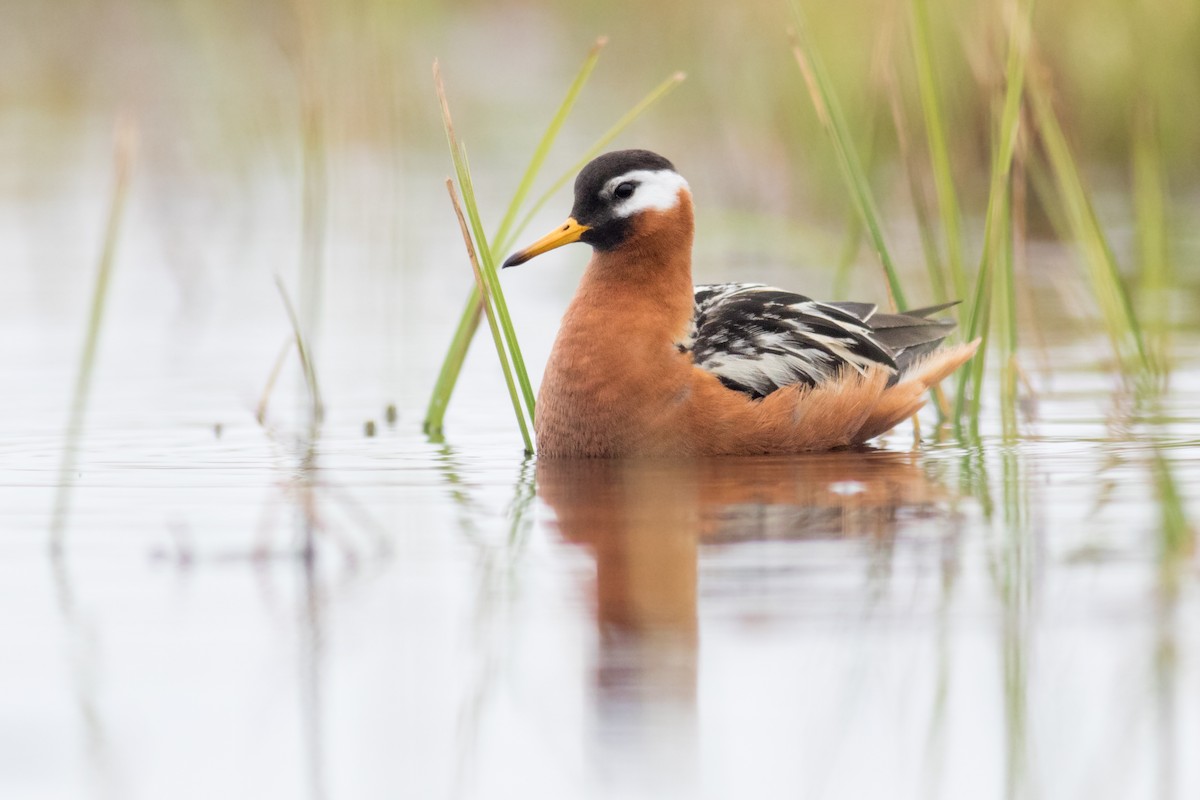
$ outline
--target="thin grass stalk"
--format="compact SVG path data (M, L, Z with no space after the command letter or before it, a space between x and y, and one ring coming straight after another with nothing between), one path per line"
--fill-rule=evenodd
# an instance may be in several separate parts
M422 428L426 434L437 437L441 434L447 407L463 365L468 351L483 314L482 296L477 285L473 282L467 303L461 316L450 346L443 361L428 404Z
M452 180L447 178L446 185L462 234L472 268L477 288L484 299L483 305L504 377L527 454L532 454L534 450L518 393L505 349L505 343L497 322L497 316L491 302L490 291L481 268L468 226Z
M984 284L978 282L976 301L981 302L980 293L986 295L982 299L983 307L978 317L979 329L977 337L980 341L980 346L975 357L971 359L965 375L960 377L956 395L956 408L961 407L964 411L955 414L955 424L957 435L962 436L962 424L965 416L972 438L977 438L980 432L979 423L982 394L977 388L969 397L965 397L965 386L969 384L975 387L982 387L986 363L984 356L990 347L991 331L990 321L991 315L991 292L992 282Z
M819 119L832 140L837 162L851 193L855 206L865 225L874 249L884 269L891 303L896 309L903 310L908 307L899 277L885 240L878 210L839 102L823 63L809 36L807 21L797 0L789 0L796 27L793 39L793 54L805 80L810 96Z
M1021 109L1028 55L1033 0L1018 1L1016 17L1010 27L1008 52L1005 70L1005 93L993 156L987 209L985 215L984 241L972 305L969 310L966 327L966 340L983 339L979 352L972 360L971 369L960 371L956 391L955 423L961 433L961 416L967 412L967 391L969 383L972 389L970 405L971 429L977 432L988 337L987 330L991 315L992 274L996 260L1002 256L1004 246L996 231L1002 215L1009 213L1004 207L1011 203L1010 178L1021 119Z
M286 338L270 370L256 409L255 418L259 425L265 424L268 407L272 393L285 364L287 356L294 345L294 336Z
M1133 173L1133 199L1135 212L1138 260L1138 309L1144 328L1145 342L1150 362L1161 384L1170 373L1169 308L1170 288L1174 285L1173 268L1170 256L1167 205L1167 179L1163 168L1161 152L1153 111L1148 105L1139 110L1134 126Z
M920 169L910 145L902 99L893 73L889 73L889 99L901 160L904 166L912 204L916 218L919 236L935 301L940 305L948 300L947 289L942 260L940 256Z
M324 407L315 368L301 322L291 301L282 278L276 274L275 281L292 328L297 354L299 358L305 383L310 399L310 422L314 427L324 420Z
M948 300L946 282L942 262L939 253L922 176L908 138L908 126L898 85L894 71L887 72L888 95L901 158L904 165L920 239L935 302L941 304ZM942 385L938 384L930 389L930 394L940 425L949 415L948 403ZM919 420L914 415L913 420L917 441L919 441Z
M644 97L586 150L582 157L564 171L534 202L517 227L513 229L508 239L500 242L496 250L500 253L508 252L515 243L516 239L548 201L563 187L574 178L583 167L593 159L633 122L646 111L662 99L687 78L684 72L676 72L657 86Z
M851 272L864 239L865 228L862 215L854 213L849 215L844 241L834 273L831 295L832 299L843 300L849 299ZM875 158L879 133L878 116L873 107L868 110L862 123L865 128L863 140L867 145L862 158L864 170L869 171Z
M965 412L972 438L978 438L982 403L982 389L986 364L985 356L989 349L993 332L992 319L995 289L995 273L1004 266L994 263L1005 250L1004 239L1008 231L1009 207L1006 196L998 205L984 247L989 254L986 270L982 269L977 279L968 340L980 339L981 343L977 355L969 362L969 368L959 380L956 406L965 403ZM973 387L969 398L963 398L964 387L969 383ZM962 414L955 414L956 426L961 434Z
M1012 229L1014 252L1013 268L1015 287L1015 299L1016 329L1022 333L1020 339L1025 353L1031 353L1043 375L1050 374L1049 358L1042 320L1036 312L1035 295L1028 254L1028 207L1032 181L1031 176L1036 174L1036 158L1030 147L1029 137L1024 137L1021 142L1016 158L1012 191ZM1031 399L1035 394L1034 386L1019 360L1015 364L1017 382Z
M1018 137L1017 149L1014 154L1009 187L1005 201L999 245L1002 249L1002 260L994 274L996 286L995 297L999 327L997 334L998 352L1000 360L1000 404L1002 435L1006 441L1012 442L1019 436L1017 413L1019 366L1017 359L1019 343L1019 324L1015 250L1018 226L1023 232L1023 216L1025 205L1025 188L1024 184L1026 137Z
M962 213L955 186L949 150L946 121L935 77L936 71L932 50L927 0L912 0L910 4L910 28L920 102L922 109L938 207L946 248L946 261L956 296L961 299L967 297L968 283L963 257L962 236Z
M62 555L72 490L100 337L115 260L136 149L137 133L133 123L123 120L117 124L114 153L114 176L103 240L98 260L87 327L72 396L71 408L65 433L50 529L50 549L53 554Z
M515 374L524 400L530 423L534 420L535 408L535 397L516 335L515 330L499 278L496 260L486 238L470 171L466 150L460 146L462 171L460 177L462 200L476 238L478 252L487 293L484 298L494 307L512 361Z
M1034 79L1030 93L1034 114L1071 232L1081 251L1091 286L1102 314L1107 332L1124 375L1144 387L1152 371L1132 302L1121 278L1115 257L1099 222L1050 98L1050 90L1043 79Z
M551 149L582 90L598 61L602 50L607 44L607 37L599 37L594 44L545 131L535 150L504 215L491 240L493 242L503 242L508 237L515 222L521 206L528 195ZM502 253L493 253L493 258L498 257Z
M481 220L465 153L456 136L438 64L435 60L433 71L447 139L466 210L482 267L483 285L486 289L481 296L494 305L495 311L522 395L530 421L534 420L535 406L534 395L510 316L499 282L495 262Z
M995 294L1000 329L997 336L1001 383L1000 400L1002 435L1008 441L1013 441L1018 437L1017 414L1017 360L1018 337L1017 300L1015 282L1014 237L1012 190L1010 189L1003 216L1001 236L1002 258L998 269L994 274L996 287Z
M996 216L999 212L999 205L996 212L989 209L985 222L984 256L976 280L971 304L968 312L966 328L966 340L971 341L977 338L981 340L980 346L966 369L961 370L957 377L953 418L957 435L962 436L964 416L975 436L978 432L978 418L981 407L981 391L989 346L993 283L991 276L993 241L996 235Z

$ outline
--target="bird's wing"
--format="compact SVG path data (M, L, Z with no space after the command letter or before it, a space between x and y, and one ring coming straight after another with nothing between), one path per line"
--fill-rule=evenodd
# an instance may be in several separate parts
M819 384L846 366L862 372L872 365L881 365L898 374L917 357L935 347L947 334L953 322L927 319L922 316L941 309L927 309L904 315L879 315L871 303L820 303L806 297L761 284L732 283L696 286L693 324L689 337L679 344L681 350L692 352L695 364L718 377L728 387L760 398L790 383Z

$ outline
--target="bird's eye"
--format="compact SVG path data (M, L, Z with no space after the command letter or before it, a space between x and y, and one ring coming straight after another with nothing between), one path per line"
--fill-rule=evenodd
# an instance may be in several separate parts
M624 182L619 184L614 191L614 196L620 199L626 199L632 196L635 190L636 186L633 182Z

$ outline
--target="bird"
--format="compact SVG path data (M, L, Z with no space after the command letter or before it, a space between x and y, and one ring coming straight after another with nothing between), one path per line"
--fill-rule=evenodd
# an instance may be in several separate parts
M694 209L690 185L666 157L637 148L601 154L582 168L574 182L574 203L567 221L504 261L503 268L512 268L548 251L576 241L591 245L593 253L563 318L546 366L533 417L539 456L597 458L789 454L858 446L891 429L923 407L926 391L970 359L980 342L943 346L955 323L932 316L953 303L888 315L866 302L819 302L800 294L757 283L692 284Z

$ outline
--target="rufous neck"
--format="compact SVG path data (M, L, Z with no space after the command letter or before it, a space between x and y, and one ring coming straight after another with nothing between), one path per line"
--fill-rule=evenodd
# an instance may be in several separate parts
M611 290L618 286L625 290L620 293L627 296L631 290L656 303L668 302L685 308L691 313L693 289L691 268L694 227L690 194L681 190L679 205L667 211L644 214L636 223L633 233L615 249L594 252L583 280L583 287Z

